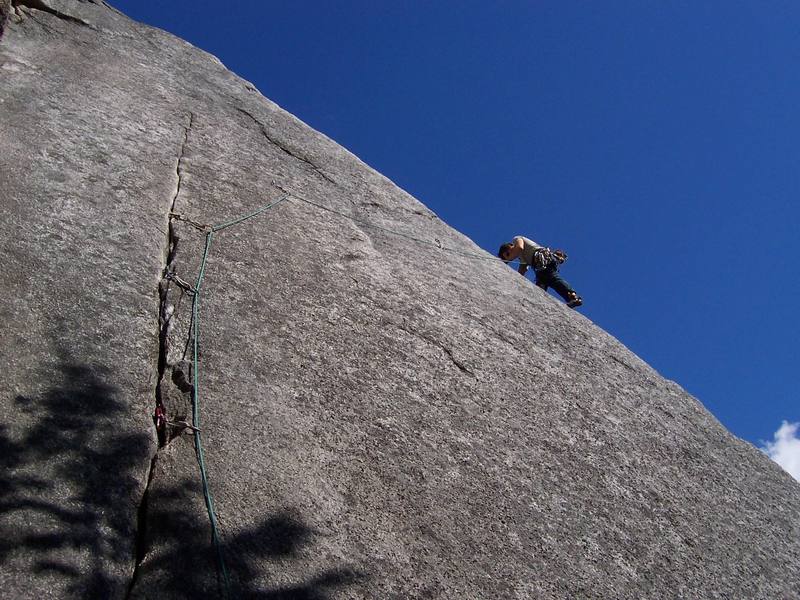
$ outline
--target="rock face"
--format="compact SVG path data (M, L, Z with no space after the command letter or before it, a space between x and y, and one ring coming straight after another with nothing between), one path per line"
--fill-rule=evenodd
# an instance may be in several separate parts
M694 398L658 374L600 329L485 253L359 159L277 107L207 54L166 33L137 24L100 1L0 1L0 184L3 206L0 384L4 422L0 434L0 583L5 597L100 598L800 598L800 486L752 446L731 436ZM217 516L214 535L205 498Z

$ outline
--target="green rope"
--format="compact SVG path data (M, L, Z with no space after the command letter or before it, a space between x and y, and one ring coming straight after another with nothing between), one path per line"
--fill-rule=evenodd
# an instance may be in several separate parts
M288 193L280 198L252 212L212 227L206 233L204 250L198 276L193 290L192 315L193 361L193 405L192 409L193 427L196 453L200 471L203 493L211 528L212 543L215 548L218 565L222 576L226 597L231 598L231 583L224 557L214 505L213 499L210 488L200 428L200 403L199 382L200 378L199 363L199 339L200 335L199 316L199 306L202 286L214 233L257 216L289 198Z
M206 235L204 252L198 277L195 285L192 305L193 339L193 422L196 453L200 470L203 492L211 527L212 543L215 547L217 558L225 589L226 597L230 597L230 581L225 562L219 535L213 500L210 490L200 429L199 394L199 306L201 287L205 274L205 270L213 236L213 231L209 231Z
M289 198L289 194L285 194L285 195L271 203L260 208L250 213L221 224L212 226L212 231L216 232L231 226L235 225L259 215Z
M500 261L506 263L513 262L443 246L438 239L434 242L376 225L370 222L292 194L286 193L280 198L249 213L206 229L206 239L200 268L193 292L192 313L193 365L193 406L192 413L196 453L201 475L203 493L211 527L212 541L216 551L218 565L223 579L226 597L231 597L231 586L229 574L225 562L212 495L210 489L200 429L199 356L199 307L201 290L214 233L256 217L291 197L322 210L332 213L369 227L419 243L434 246L441 250L473 259Z

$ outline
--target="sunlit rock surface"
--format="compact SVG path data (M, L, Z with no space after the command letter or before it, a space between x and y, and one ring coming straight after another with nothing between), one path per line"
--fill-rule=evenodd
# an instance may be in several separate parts
M610 336L485 253L356 157L275 105L209 55L164 32L137 24L100 1L0 1L0 160L2 300L0 304L0 386L4 418L0 436L0 583L4 597L161 598L797 598L800 590L800 486L754 447L733 437L682 388L664 379ZM220 537L214 544L200 476L195 436L189 424L199 428ZM274 207L206 236L211 229L280 200ZM193 369L196 325L199 369Z

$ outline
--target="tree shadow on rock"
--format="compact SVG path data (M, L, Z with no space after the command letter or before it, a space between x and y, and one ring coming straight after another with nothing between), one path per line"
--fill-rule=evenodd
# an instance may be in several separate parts
M301 553L312 547L315 533L303 523L298 514L290 509L266 519L261 525L248 532L238 535L227 545L234 565L238 567L236 572L243 584L241 596L254 600L328 600L335 589L356 583L367 578L365 574L349 567L338 567L326 570L294 586L269 589L260 589L256 583L263 571L263 566L268 560L297 558Z
M154 493L149 501L148 522L148 544L156 543L157 557L145 561L138 579L146 585L134 590L133 597L147 597L156 587L164 598L192 598L197 599L230 597L257 600L329 600L333 591L364 579L365 575L347 567L333 568L305 579L301 584L290 587L264 587L279 560L283 565L314 548L314 531L307 527L296 512L288 510L265 519L260 525L221 540L221 548L229 575L229 590L219 572L216 550L211 543L208 521L198 522L191 517L198 513L189 507L196 506L202 491L199 482L187 480Z
M48 373L56 382L39 397L17 396L14 400L18 426L0 426L0 561L4 570L22 572L24 577L48 580L47 585L81 597L106 597L119 594L126 586L134 555L136 501L152 441L145 433L130 433L130 407L118 399L119 391L110 381L113 375L106 367L79 363L62 354L55 373Z

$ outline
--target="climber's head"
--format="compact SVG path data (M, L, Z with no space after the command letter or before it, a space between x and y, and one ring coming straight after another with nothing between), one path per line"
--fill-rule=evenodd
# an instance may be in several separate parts
M499 258L503 260L510 260L510 252L513 247L513 243L505 243L500 246L498 253Z

